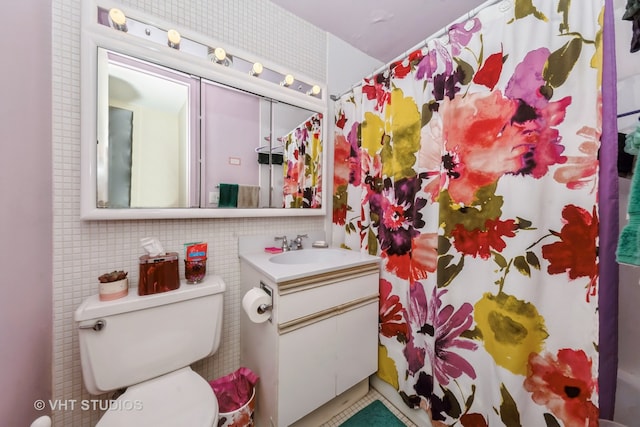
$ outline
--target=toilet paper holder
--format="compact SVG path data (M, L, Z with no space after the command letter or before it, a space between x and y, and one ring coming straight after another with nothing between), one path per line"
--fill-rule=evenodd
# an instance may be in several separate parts
M261 304L258 308L258 310L257 310L259 314L263 314L267 311L271 310L273 307L273 293L272 288L261 281L260 283L260 287L264 292L268 294L271 300L271 303L267 304ZM270 323L271 321L271 316L269 319Z
M271 310L272 306L273 308L272 304L262 304L258 307L257 311L259 314L263 314L267 311Z

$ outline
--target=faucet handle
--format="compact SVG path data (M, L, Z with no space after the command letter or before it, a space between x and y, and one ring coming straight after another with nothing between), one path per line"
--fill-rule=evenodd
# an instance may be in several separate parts
M273 239L276 240L282 240L282 247L283 251L288 251L289 249L289 244L286 235L282 236L277 236Z
M301 235L297 235L296 240L295 238L294 243L296 247L296 249L302 249L302 238L308 238L308 236L307 234L303 234Z

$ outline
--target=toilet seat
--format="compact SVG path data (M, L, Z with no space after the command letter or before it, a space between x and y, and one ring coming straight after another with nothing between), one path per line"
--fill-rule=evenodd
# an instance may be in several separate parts
M112 404L98 423L96 427L119 427L126 426L155 427L173 427L177 426L210 427L218 424L218 403L211 387L207 381L188 367L170 373L130 387L119 397Z

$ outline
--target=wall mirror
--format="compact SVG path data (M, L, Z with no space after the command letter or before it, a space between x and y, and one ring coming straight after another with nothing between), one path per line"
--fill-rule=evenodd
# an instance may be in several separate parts
M116 9L126 17L126 27L112 17L109 6L87 1L83 4L82 63L82 134L81 215L83 219L125 219L321 215L326 213L323 172L326 100L322 88L279 71L277 66L261 64L257 74L254 61L244 54L226 54L221 62L216 48L217 42L170 28L174 27L138 12Z

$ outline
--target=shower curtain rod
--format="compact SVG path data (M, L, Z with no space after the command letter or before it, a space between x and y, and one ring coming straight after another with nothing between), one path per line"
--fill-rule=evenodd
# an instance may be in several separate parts
M617 115L617 118L620 118L632 115L639 113L640 113L640 109L636 109L638 110L635 110L624 113Z
M427 45L428 42L436 38L438 38L446 34L450 26L461 23L474 17L482 10L488 7L501 2L509 5L509 8L513 2L513 0L488 0L447 25L439 31L431 35L389 62L375 70L364 78L369 78L381 72L387 68L393 63L404 59L412 52ZM360 82L355 84L345 91L338 95L330 95L330 99L336 101L345 94L351 92L355 88L363 84Z

